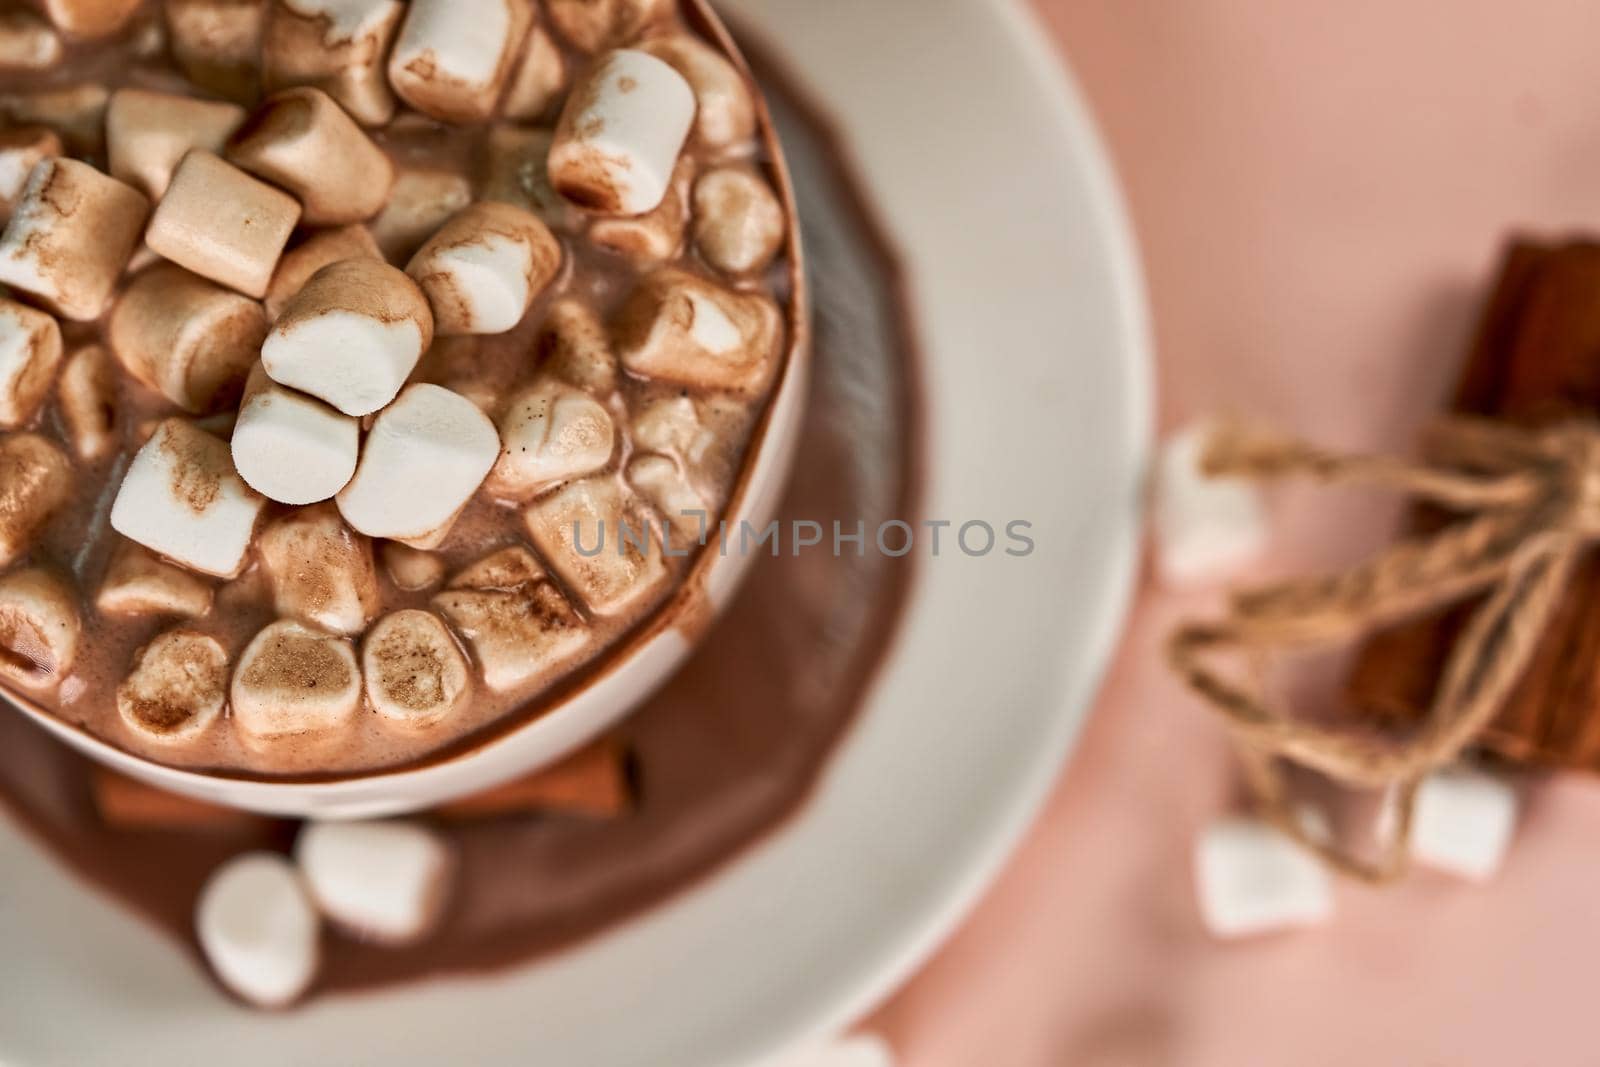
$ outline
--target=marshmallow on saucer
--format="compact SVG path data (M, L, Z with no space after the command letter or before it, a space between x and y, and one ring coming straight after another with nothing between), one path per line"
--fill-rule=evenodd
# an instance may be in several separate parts
M195 575L162 561L142 547L120 539L113 553L95 602L96 611L104 615L117 616L164 615L187 617L204 617L210 610L213 599L212 587Z
M435 119L460 124L476 123L490 117L510 75L534 15L528 0L412 0L389 61L389 79L396 93L411 106Z
M443 542L458 516L491 470L500 452L500 440L492 422L470 400L439 386L413 383L378 416L369 432L354 479L337 497L338 507L352 527L370 536L402 541L416 548L433 549Z
M211 967L225 987L254 1006L269 1008L287 1007L305 993L317 973L319 958L319 918L293 865L276 853L255 852L235 857L216 871L202 888L196 912L196 937Z
M219 642L210 636L183 629L161 634L139 652L132 671L117 690L116 704L123 724L136 736L159 745L182 745L197 739L220 717L226 697L228 677L228 655Z
M549 175L556 190L575 204L601 215L639 216L656 208L667 194L696 111L695 95L681 74L666 62L642 51L617 50L603 57L581 78L569 96L549 155Z
M363 631L379 610L380 596L371 541L349 530L332 504L298 509L266 528L259 539L260 556L271 579L275 610L281 617L292 618L333 633L355 635Z
M578 389L555 382L545 382L525 390L511 400L498 422L503 448L487 483L489 490L499 496L519 500L529 499L540 490L561 481L595 472L608 465L615 449L616 436L611 415L603 405Z
M230 443L237 472L251 488L272 500L299 506L331 499L348 484L356 468L359 445L359 422L314 398L283 387L272 381L259 366L251 377Z
M406 5L397 0L273 0L262 46L264 77L270 89L306 85L323 90L364 126L382 126L390 121L396 105L383 65Z
M326 92L309 86L283 90L268 98L230 140L225 153L230 162L292 193L302 203L302 224L310 226L342 225L372 218L384 207L394 180L394 168L388 156Z
M1478 771L1463 768L1431 774L1417 789L1410 847L1411 855L1418 863L1476 882L1486 882L1499 871L1516 827L1518 802L1514 788L1503 779Z
M455 862L447 843L421 824L401 821L360 821L356 822L308 822L301 831L295 844L295 858L313 901L333 924L360 938L396 946L417 942L433 930L447 900Z
M46 396L62 356L62 343L59 325L49 314L0 297L0 428L15 429L32 420Z
M65 454L47 438L31 433L0 435L0 568L7 567L31 549L35 538L46 523L67 500L72 486L72 467Z
M219 153L233 132L244 122L245 109L235 104L133 88L120 88L111 95L106 114L106 135L111 175L157 200L165 194L176 166L188 151L197 148Z
M1207 478L1201 470L1201 462L1212 428L1209 423L1198 423L1182 429L1163 444L1156 469L1152 518L1157 569L1163 581L1171 586L1187 586L1226 579L1260 556L1268 542L1268 525L1260 490L1248 481L1235 478Z
M1195 853L1195 875L1202 917L1209 931L1218 938L1235 938L1321 923L1332 916L1333 902L1330 874L1319 858L1273 826L1255 819L1229 818L1216 821L1202 833Z
M378 621L367 635L363 650L363 666L368 698L374 711L389 724L412 732L424 732L449 718L464 707L471 694L471 677L467 661L444 623L430 612L412 609L395 612Z
M549 229L539 218L517 207L499 202L478 202L455 216L430 238L410 261L405 271L420 285L432 307L438 334L444 335L504 333L517 325L540 294L555 279L562 262L561 246Z
M75 159L52 156L35 165L15 210L0 239L0 282L28 293L61 316L75 321L91 321L102 315L118 280L132 256L150 207L147 199L139 191Z
M232 577L242 570L264 500L237 476L228 444L182 419L166 419L134 457L111 508L110 523L118 533L192 569L219 577Z
M82 627L74 592L58 575L39 568L24 568L0 576L0 653L0 677L33 689L45 690L58 685L76 661Z
M362 682L354 650L349 641L309 629L294 621L282 620L266 627L256 636L241 655L230 689L233 720L249 741L266 742L307 734L325 734L351 727L360 707Z

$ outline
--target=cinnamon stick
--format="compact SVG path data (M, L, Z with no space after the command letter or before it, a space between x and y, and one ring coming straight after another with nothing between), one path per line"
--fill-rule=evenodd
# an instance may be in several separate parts
M1583 241L1551 246L1517 241L1505 253L1497 282L1483 315L1452 405L1454 411L1536 424L1600 412L1600 244ZM1600 770L1600 560L1585 560L1537 649L1530 668L1483 739L1484 746L1514 761ZM1419 718L1431 702L1443 662L1475 604L1389 630L1372 639L1358 658L1348 688L1356 705L1371 714L1401 720ZM1450 517L1421 508L1408 522L1416 533L1436 529Z

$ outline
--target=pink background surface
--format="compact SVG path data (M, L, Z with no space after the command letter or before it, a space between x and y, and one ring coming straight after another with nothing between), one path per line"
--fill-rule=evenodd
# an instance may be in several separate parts
M1317 5L1277 0L1034 0L1093 102L1125 185L1146 261L1158 337L1162 426L1218 408L1264 415L1332 443L1399 446L1442 401L1503 238L1514 229L1550 234L1600 225L1600 24L1593 4L1563 0L1361 0ZM1220 729L1162 673L1159 642L1177 613L1207 604L1145 588L1104 694L1047 812L1000 883L955 940L871 1025L889 1036L907 1067L1324 1064L1575 1064L1600 1062L1593 977L1600 959L1600 783L1578 777L1529 783L1525 818L1502 876L1482 889L1423 872L1394 890L1340 884L1333 927L1246 943L1216 944L1200 928L1189 872L1196 830L1231 805L1235 779ZM1388 516L1361 503L1294 494L1278 502L1278 565L1327 565L1381 534Z

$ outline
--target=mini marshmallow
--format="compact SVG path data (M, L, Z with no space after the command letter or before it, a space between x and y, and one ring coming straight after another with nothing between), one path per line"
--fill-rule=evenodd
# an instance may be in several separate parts
M524 518L536 549L593 613L606 616L620 614L657 593L668 575L657 542L663 525L631 490L625 489L616 477L600 476L572 482L525 509Z
M1518 800L1515 789L1501 778L1465 767L1433 774L1422 782L1416 795L1410 846L1411 855L1418 863L1475 882L1488 882L1500 869L1517 823Z
M58 686L75 662L81 634L81 624L73 591L56 575L38 568L26 568L0 576L0 677L35 690L45 690Z
M134 457L111 508L110 523L118 533L194 570L220 577L233 577L242 570L264 500L242 481L235 472L228 444L181 419L166 419Z
M203 580L177 567L162 561L143 548L129 541L119 541L113 553L95 602L96 609L101 615L116 616L168 615L195 618L209 614L213 601L213 589Z
M323 268L344 260L363 259L382 261L384 257L370 231L362 225L350 225L338 228L317 231L283 255L269 284L264 303L269 321L278 319L290 300L296 296L313 275Z
M366 416L392 402L433 339L434 317L422 289L408 275L378 260L353 258L320 269L288 303L272 328L261 350L262 364L274 381L317 397L348 415Z
M444 542L456 518L489 473L499 453L500 441L493 424L473 403L441 386L414 383L377 417L368 436L355 477L337 499L339 509L351 526L367 535L405 542L415 548L432 549Z
M439 725L463 709L472 695L468 662L443 622L430 612L410 609L387 615L375 624L365 639L362 661L368 700L374 711L388 724L406 731L423 732Z
M135 379L161 393L174 404L196 415L232 409L238 402L268 328L261 304L169 263L160 263L138 274L114 306L106 333L119 362Z
M599 398L606 398L616 391L619 371L619 361L612 347L609 333L592 307L578 299L566 298L554 302L548 310L536 343L536 354L541 373L586 391Z
M395 93L417 110L439 120L460 124L478 123L490 117L509 78L533 17L528 0L412 0L388 63L389 78Z
M336 102L319 88L301 87L282 91L267 99L229 141L225 156L235 165L292 193L302 204L301 223L310 226L338 225L362 221L377 215L387 201L396 174L389 158Z
M80 155L100 155L104 142L104 118L110 94L103 85L92 83L25 90L0 94L0 115L11 125L40 125L54 129L73 153Z
M670 523L672 540L670 547L675 551L683 551L693 544L701 543L714 519L710 507L673 460L661 455L641 455L630 461L626 472L629 483Z
M388 203L369 226L385 258L394 263L406 263L430 236L449 219L473 203L472 184L465 175L453 171L423 168L400 167Z
M106 113L106 135L111 175L139 190L153 200L159 200L167 191L173 171L185 154L194 148L218 153L245 119L245 109L234 104L133 88L121 88L112 94Z
M737 276L753 274L765 269L780 251L787 233L787 222L783 207L771 186L752 169L745 167L723 167L703 175L694 187L695 244L707 262L724 273Z
M467 398L491 417L500 410L519 368L509 361L485 358L483 338L471 336L439 337L424 356L411 380L440 385Z
M144 0L37 0L53 24L64 32L79 38L101 38L117 33L130 21Z
M656 453L676 458L688 465L699 465L708 451L716 442L718 436L705 426L693 401L683 396L675 396L648 403L633 421L632 437L637 450Z
M550 111L566 86L567 71L566 62L558 45L542 25L535 24L529 34L523 54L504 97L502 109L506 118L518 121L531 122L541 119Z
M162 6L171 54L187 78L198 86L234 101L250 103L256 99L260 86L260 59L267 6L266 0L165 0Z
M0 70L40 72L51 69L60 63L64 53L60 36L49 24L32 13L24 11L0 12Z
M692 35L680 33L646 41L639 48L672 65L689 84L696 99L695 138L702 146L715 150L725 150L751 141L759 130L756 97L749 78L716 48Z
M502 446L500 457L489 477L486 488L499 497L523 501L555 483L595 472L609 465L617 440L610 412L597 401L577 389L549 381L521 392L510 401L498 422Z
M0 569L8 567L31 549L34 538L69 497L72 480L71 463L59 448L44 437L29 433L0 435Z
M623 365L638 375L701 389L727 390L753 396L763 394L777 368L781 318L774 301L757 293L739 293L679 269L666 269L646 277L623 307L615 325L614 336Z
M598 214L618 216L642 215L656 208L667 194L695 113L695 97L687 81L668 63L644 52L620 49L603 57L581 79L567 99L549 157L548 169L555 189L573 203Z
M1200 467L1212 425L1197 422L1176 433L1164 443L1157 461L1152 512L1156 565L1162 581L1172 586L1188 586L1225 580L1259 557L1268 545L1269 529L1261 493L1254 484L1239 478L1206 478Z
M503 333L517 326L540 293L555 279L562 262L561 246L547 226L532 214L504 203L480 202L457 214L426 242L409 263L406 271L421 286L432 306L436 331L442 335Z
M160 635L138 653L131 673L117 690L116 704L123 724L138 738L164 746L184 745L195 741L220 717L226 697L228 678L228 656L215 637L180 629Z
M351 642L306 628L296 622L285 620L270 624L255 637L241 655L230 689L233 720L249 742L261 744L308 734L329 734L352 727L360 706L362 681Z
M550 21L567 41L583 52L592 54L601 50L630 43L642 36L652 25L666 20L673 10L672 0L546 0Z
M274 605L280 617L291 618L334 634L358 635L379 612L380 599L371 541L352 532L331 505L297 510L265 529L259 540L259 552L270 578Z
M305 505L331 499L350 482L357 464L360 433L359 421L311 397L275 384L258 368L251 378L232 437L231 449L236 469L247 484L267 498L291 505Z
M223 985L245 1001L262 1008L283 1008L304 995L317 973L320 960L318 916L294 867L277 853L253 852L230 859L210 877L201 891L196 912L196 937L210 965Z
M394 946L416 943L432 931L442 913L454 871L453 855L443 839L420 824L400 821L367 821L359 822L309 822L295 841L295 858L312 899L332 923L358 938Z
M384 542L380 549L383 565L395 587L405 592L419 592L436 588L443 581L445 574L445 563L439 556L395 542Z
M0 131L0 222L8 221L23 193L28 177L35 166L43 159L63 154L61 138L51 129L41 126L21 126Z
M763 1062L762 1067L895 1067L894 1052L884 1040L874 1035L863 1034L841 1039L821 1045L810 1046L787 1053L770 1062Z
M0 281L30 294L60 316L77 321L96 320L104 310L117 281L131 257L150 206L142 193L78 160L54 156L36 164L0 241Z
M538 216L552 229L566 233L577 233L587 224L587 218L556 192L549 178L548 161L554 131L499 123L491 129L484 143L479 171L478 199L509 204Z
M0 429L15 429L32 420L49 391L62 355L62 344L59 326L49 314L0 297Z
M690 198L695 166L693 158L685 156L680 161L671 180L667 194L655 209L643 215L626 218L604 218L596 220L587 234L592 244L622 256L636 267L643 268L677 258L682 248L690 210Z
M1202 916L1209 931L1218 938L1236 938L1324 922L1333 915L1332 881L1326 868L1315 855L1264 821L1234 818L1216 821L1202 833L1195 853L1195 874Z
M592 636L559 590L550 582L538 562L526 548L516 547L496 553L469 568L450 582L450 588L435 597L432 604L448 618L472 648L485 686L493 692L523 694L553 679L586 651Z
M258 299L262 298L288 239L300 216L300 205L291 196L260 181L212 153L193 149L178 163L167 192L154 213L144 237L153 251L193 272Z
M273 0L262 48L265 81L271 89L308 85L324 91L364 126L383 126L394 116L395 103L383 66L405 8L398 0Z
M118 393L118 370L111 353L101 345L91 344L79 349L68 358L57 381L57 401L71 446L79 459L86 463L100 462L110 456L117 449Z

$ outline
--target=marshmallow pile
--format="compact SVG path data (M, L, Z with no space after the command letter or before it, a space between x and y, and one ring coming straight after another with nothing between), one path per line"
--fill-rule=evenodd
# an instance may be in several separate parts
M270 852L252 852L234 858L215 871L202 889L196 908L195 929L201 949L220 982L238 997L260 1008L284 1008L302 997L313 984L319 968L323 919L341 935L392 946L412 945L430 935L442 916L454 875L455 860L445 840L422 825L400 821L307 823L300 831L292 859Z
M684 25L675 0L508 0L52 0L0 21L0 69L40 73L0 92L0 563L0 677L47 697L101 649L80 639L101 619L136 628L141 637L120 670L114 722L89 724L145 756L196 759L196 747L223 739L222 761L270 770L288 742L371 733L420 755L488 698L501 707L555 682L670 592L684 544L717 519L783 359L790 224L747 73ZM251 893L273 881L261 872L240 883Z

